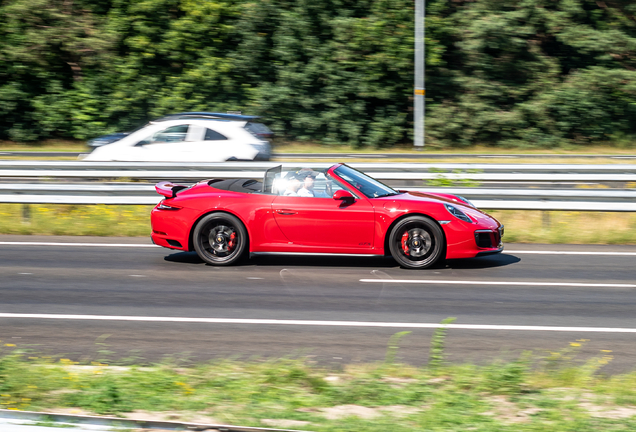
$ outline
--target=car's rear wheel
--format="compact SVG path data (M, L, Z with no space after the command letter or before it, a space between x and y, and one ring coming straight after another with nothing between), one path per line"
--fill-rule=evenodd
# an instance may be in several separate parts
M389 248L392 256L403 267L415 269L422 269L430 267L437 263L442 257L445 248L443 232L439 225L427 217L419 216L410 216L398 222L391 231L389 238Z
M233 215L218 212L209 214L199 221L194 230L193 235L194 248L201 259L210 264L215 265L230 265L234 264L244 256L247 247L248 241L247 231L241 221Z

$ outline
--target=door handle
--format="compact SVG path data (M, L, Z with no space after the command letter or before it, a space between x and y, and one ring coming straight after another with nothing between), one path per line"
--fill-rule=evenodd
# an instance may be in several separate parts
M297 212L289 209L277 209L276 212L277 214L284 215L293 215L297 214Z

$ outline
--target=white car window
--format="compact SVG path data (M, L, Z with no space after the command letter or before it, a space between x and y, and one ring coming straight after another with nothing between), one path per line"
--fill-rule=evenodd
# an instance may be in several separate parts
M223 135L211 129L207 128L206 127L206 131L204 140L207 141L212 141L227 140L227 138Z
M153 142L164 142L168 143L175 142L185 141L188 129L188 125L180 125L167 128L153 135Z
M180 125L176 126L172 126L155 133L150 137L145 139L137 144L138 145L156 144L163 143L172 143L185 141L187 135L188 129L188 125Z

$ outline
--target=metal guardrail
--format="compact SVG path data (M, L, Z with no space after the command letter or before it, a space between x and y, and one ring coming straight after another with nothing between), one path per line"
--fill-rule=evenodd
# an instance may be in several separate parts
M597 189L592 190L580 189L557 190L541 189L507 189L467 188L399 188L405 190L423 192L438 192L460 195L471 200L477 207L487 209L596 211L636 211L636 191ZM0 203L42 204L84 204L155 205L163 198L155 192L153 184L124 185L110 184L72 184L47 183L43 184L0 184Z
M365 172L380 180L418 181L435 179L441 176L450 180L466 180L499 182L636 182L636 165L630 164L619 165L607 164L600 165L548 164L482 164L448 163L431 164L427 163L351 163L350 166ZM261 178L265 170L281 164L276 162L222 163L177 163L117 162L0 161L0 178L99 179L174 180L195 180L218 177L227 178ZM330 163L311 163L312 168L328 168ZM309 164L305 163L282 163L283 167L296 167Z
M463 188L433 188L424 186L425 181L443 178L449 180L469 180L487 182L553 183L557 181L568 182L616 182L620 184L636 183L636 165L511 164L476 164L370 163L352 163L350 165L400 189L458 194L472 200L479 208L500 209L602 211L636 211L636 190L579 189ZM0 161L0 191L0 203L81 204L155 204L162 198L155 193L153 184L103 184L103 180L124 179L143 181L171 180L190 182L208 178L261 178L266 169L282 164L273 162L229 163L174 163L130 162L112 163L108 162ZM314 168L328 168L330 163L311 163ZM282 163L285 168L299 167L299 163ZM95 180L88 184L79 184L76 180ZM36 178L39 183L26 183Z

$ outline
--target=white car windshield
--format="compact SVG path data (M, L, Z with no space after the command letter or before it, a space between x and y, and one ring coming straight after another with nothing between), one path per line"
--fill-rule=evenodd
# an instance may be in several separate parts
M348 166L343 165L333 170L337 175L346 181L358 190L368 198L375 198L396 195L400 193L386 185L368 176L363 173Z

